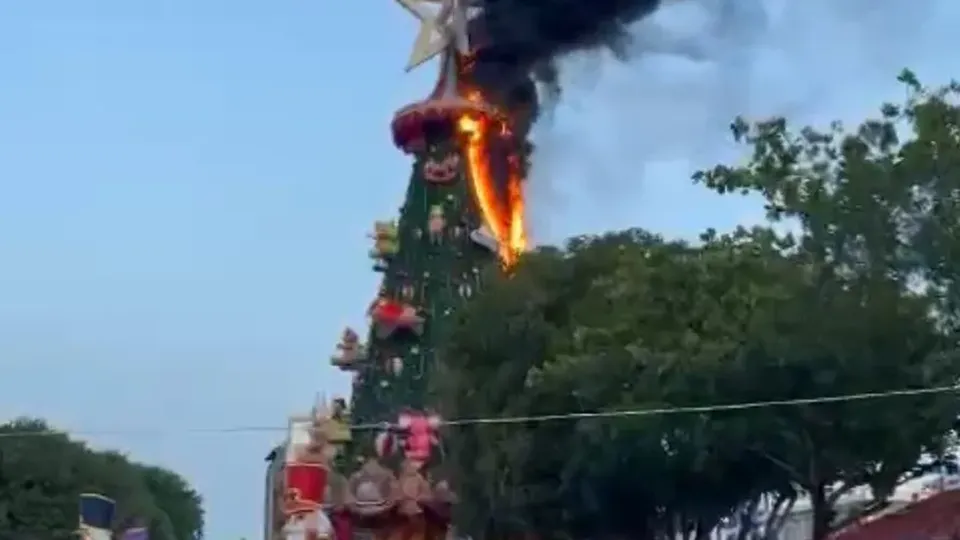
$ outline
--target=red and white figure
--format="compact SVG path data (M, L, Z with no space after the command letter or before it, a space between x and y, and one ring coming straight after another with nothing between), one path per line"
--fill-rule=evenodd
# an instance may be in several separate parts
M329 518L322 509L317 509L310 512L291 517L284 526L283 531L286 540L331 540L334 538L333 531Z
M401 451L405 459L417 469L422 468L430 459L435 448L440 442L438 431L443 423L441 418L437 415L414 411L407 411L399 415L396 424L386 426L375 438L375 450L381 458L391 455L397 451Z
M377 457L384 458L391 455L396 451L397 443L396 438L390 426L386 426L375 438L374 444Z
M286 494L284 505L286 520L283 530L286 540L319 540L330 539L332 535L330 521L323 509L324 497L327 485L328 469L319 463L287 463L284 470Z

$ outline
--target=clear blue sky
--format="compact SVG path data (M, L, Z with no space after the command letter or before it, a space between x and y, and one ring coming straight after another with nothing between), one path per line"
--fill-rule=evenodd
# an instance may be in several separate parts
M188 477L206 497L210 539L256 538L260 530L264 456L278 434L184 434L188 428L282 425L288 414L307 409L316 391L344 391L348 381L326 365L343 324L358 324L377 283L365 256L370 223L395 214L409 173L409 161L391 146L387 125L394 109L425 94L431 80L429 69L408 76L402 72L415 24L389 0L334 2L319 0L31 0L0 3L0 367L0 418L31 413L70 429L158 430L163 433L89 437L95 444L128 450L135 458L171 467ZM769 0L741 0L740 21L754 21L746 39L713 29L703 9L678 8L660 18L650 48L706 51L708 60L697 62L658 53L621 67L601 57L570 62L568 98L537 134L541 149L531 184L534 232L542 242L581 232L639 224L668 234L690 235L709 225L723 229L757 220L759 209L747 200L720 200L687 182L692 168L735 156L726 141L725 125L734 113L788 114L797 120L856 119L899 92L891 79L902 65L914 65L927 80L944 81L958 70L951 27L960 26L960 4L946 0L813 0L803 3ZM757 26L760 3L767 10L768 26Z

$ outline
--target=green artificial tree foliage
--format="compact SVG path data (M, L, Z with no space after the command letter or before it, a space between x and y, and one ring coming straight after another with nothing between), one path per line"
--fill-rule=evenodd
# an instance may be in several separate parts
M482 289L485 268L497 259L496 245L477 240L484 220L473 192L462 139L452 132L433 133L425 148L415 154L412 174L396 226L396 253L376 257L376 264L384 276L377 300L384 300L414 311L423 322L415 328L391 328L372 313L371 326L365 357L355 379L351 410L354 423L366 424L394 420L403 409L426 410L432 407L429 396L429 381L439 362L440 348L454 315L463 303ZM445 170L453 174L448 178L435 178ZM434 180L426 177L433 170Z

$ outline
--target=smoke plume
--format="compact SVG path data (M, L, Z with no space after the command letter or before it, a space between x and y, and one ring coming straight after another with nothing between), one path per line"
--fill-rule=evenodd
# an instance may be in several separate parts
M629 30L631 24L652 13L660 6L660 0L480 0L481 11L478 17L482 35L482 45L488 61L500 62L526 68L528 73L555 93L559 91L556 59L572 51L605 47L624 57L631 40Z
M677 55L697 62L709 61L713 47L709 40L743 41L756 33L756 26L765 24L762 18L746 17L740 3L757 4L751 0L683 0L709 10L714 23L709 35L696 40L675 40L661 27L638 24L661 9L664 0L477 0L480 13L470 24L471 40L477 50L471 75L472 83L482 88L486 97L509 112L514 122L514 132L525 140L544 103L549 107L561 98L560 62L573 53L584 51L606 51L624 61L649 53Z

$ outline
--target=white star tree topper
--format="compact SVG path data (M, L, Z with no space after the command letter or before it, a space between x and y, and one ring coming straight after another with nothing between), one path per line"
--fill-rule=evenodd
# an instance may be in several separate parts
M396 0L400 5L420 21L420 25L406 69L409 72L438 55L452 45L461 54L468 54L470 49L467 27L467 22L476 11L468 12L472 0ZM432 13L438 4L439 11Z

